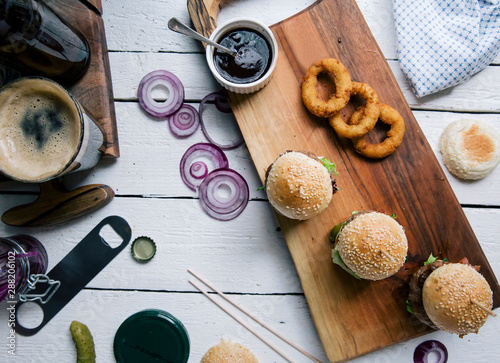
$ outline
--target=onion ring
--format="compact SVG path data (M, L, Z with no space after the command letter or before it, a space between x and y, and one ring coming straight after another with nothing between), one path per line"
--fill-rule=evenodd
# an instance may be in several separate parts
M181 106L183 104L185 95L184 88L180 80L172 73L165 70L157 70L149 73L143 77L139 84L138 91L138 99L141 106L147 113L157 118L164 118L176 112ZM164 102L158 102L152 98L152 91L154 87L160 85L161 85L167 88L168 96Z
M249 197L249 191L248 184L242 176L234 170L226 168L222 168L213 171L208 174L199 187L199 194L201 205L205 212L212 217L222 221L232 220L242 213L248 203ZM229 187L229 196L221 196L218 190L222 187Z
M191 165L189 169L189 174L195 179L204 179L208 174L208 167L204 162L200 161L196 161L191 164Z
M332 58L326 58L319 61L307 69L302 84L302 100L307 109L313 114L319 117L328 117L332 116L346 106L349 100L352 86L350 74L341 62ZM317 87L317 76L323 72L331 73L334 77L336 90L335 95L331 97L325 102L319 98Z
M371 86L365 83L356 82L352 82L352 88L351 95L359 95L365 99L366 103L365 105L358 108L363 110L363 114L360 120L355 123L345 123L342 118L341 113L339 112L329 118L329 123L339 135L350 139L359 138L374 128L380 114L379 101L378 96Z
M195 191L203 181L205 177L209 174L209 170L213 170L228 167L228 159L222 150L217 145L206 143L199 143L191 146L184 154L180 162L180 172L183 182L191 189ZM205 161L198 160L201 158L210 161L210 168Z
M379 120L383 122L391 127L387 134L387 138L379 144L371 144L366 141L365 135L352 140L355 150L359 153L370 158L383 158L393 153L396 148L400 146L403 140L405 129L405 125L404 120L398 112L390 106L380 103L380 113ZM362 110L357 110L350 118L350 123L355 124L362 118Z
M231 112L226 96L220 92L214 92L204 97L201 102L199 108L199 112L201 127L204 134L210 143L216 145L222 149L227 150L236 148L244 143L244 139L241 137L233 142L229 144L223 145L214 141L209 134L204 122L203 117L203 112L205 108L207 101L211 101L215 102L216 107L220 112L227 113ZM226 102L227 106L223 106Z
M170 115L168 119L170 128L173 134L178 137L186 137L192 135L196 131L200 124L200 120L198 112L193 106L187 104L183 104L176 112Z

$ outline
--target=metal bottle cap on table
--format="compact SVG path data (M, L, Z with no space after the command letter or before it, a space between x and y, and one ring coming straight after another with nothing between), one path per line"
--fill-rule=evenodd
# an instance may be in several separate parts
M153 309L148 309L134 314L125 320L118 329L114 339L113 347L115 358L118 363L141 362L146 363L163 361L167 362L184 363L188 361L190 350L190 345L188 333L183 324L175 317L165 311Z
M148 261L153 258L156 252L156 245L152 239L148 237L143 236L136 238L133 242L131 246L131 251L133 256L137 261L144 262Z

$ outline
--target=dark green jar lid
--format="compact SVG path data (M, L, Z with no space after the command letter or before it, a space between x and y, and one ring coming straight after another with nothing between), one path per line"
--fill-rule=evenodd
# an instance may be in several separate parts
M138 312L131 316L124 321L119 328L115 336L113 346L115 358L118 363L156 362L187 363L190 351L190 345L188 333L183 324L173 316L167 312L161 310L151 309Z

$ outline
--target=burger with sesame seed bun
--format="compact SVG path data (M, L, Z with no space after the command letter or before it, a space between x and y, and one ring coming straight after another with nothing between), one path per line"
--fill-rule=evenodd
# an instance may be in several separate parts
M493 304L493 293L485 278L478 272L479 267L470 265L465 257L458 263L450 263L445 260L441 260L431 255L428 261L418 271L414 273L410 282L410 292L408 300L408 310L412 313L423 323L435 329L440 329L450 333L457 334L461 337L470 333L477 333L486 321L488 315L497 316L491 311Z
M225 338L223 338L220 343L212 347L206 352L202 358L200 363L233 363L237 362L242 363L257 363L258 361L254 354L247 348L241 344L229 340Z
M269 201L275 210L282 215L289 218L299 220L306 220L314 217L321 213L329 204L333 195L337 190L335 183L331 176L332 173L336 174L335 164L324 158L320 158L311 152L293 151L287 151L279 156L270 166L266 173L265 189Z
M402 267L406 259L408 248L408 244L404 229L394 218L384 213L369 210L360 212L356 212L348 219L333 228L329 238L334 244L332 251L332 261L358 279L379 280L392 276Z

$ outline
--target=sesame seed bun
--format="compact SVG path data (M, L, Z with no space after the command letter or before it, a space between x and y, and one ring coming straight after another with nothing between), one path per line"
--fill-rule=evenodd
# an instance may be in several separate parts
M350 217L342 227L337 235L335 247L345 265L361 278L371 280L380 280L393 275L402 267L405 261L408 249L408 242L403 227L393 218L383 213L372 211L365 211L357 213Z
M326 168L314 154L291 151L280 156L269 168L266 179L266 193L269 201L276 211L285 216L292 219L306 220L314 217L323 211L329 204L332 198L333 192L333 186L331 177Z
M447 126L440 138L440 150L442 154L444 163L448 170L454 175L459 178L467 180L475 180L483 178L490 174L500 162L500 135L492 126L480 121L463 119L454 122Z
M492 298L492 291L484 277L471 266L459 263L450 263L442 266L433 271L425 281L422 293L423 303L426 313L431 320L438 328L451 333L458 334L462 336L471 333L477 333L480 327L484 325L489 314L472 302L473 300L485 308L491 310L493 305Z
M257 363L258 361L251 351L242 345L238 343L232 342L224 338L220 343L210 348L205 354L202 358L200 363Z

